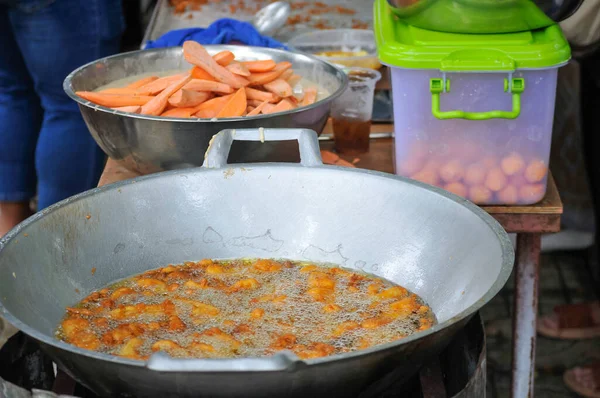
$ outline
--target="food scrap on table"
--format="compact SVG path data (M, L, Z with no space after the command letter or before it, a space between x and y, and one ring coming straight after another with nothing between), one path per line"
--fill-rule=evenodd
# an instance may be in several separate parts
M338 166L356 168L355 164L361 160L356 157L351 163L341 158L336 154L330 151L324 150L320 150L321 154L322 160L324 164L334 165Z
M283 61L277 63L271 59L248 61L237 61L232 51L223 51L211 56L203 46L193 41L186 41L183 45L183 56L193 67L189 71L163 77L153 76L142 78L124 87L110 88L95 92L87 91L75 92L78 96L95 104L112 108L124 112L155 116L186 118L216 118L249 117L286 111L311 105L317 101L317 89L313 87L304 87L300 84L301 76L295 74L291 62Z

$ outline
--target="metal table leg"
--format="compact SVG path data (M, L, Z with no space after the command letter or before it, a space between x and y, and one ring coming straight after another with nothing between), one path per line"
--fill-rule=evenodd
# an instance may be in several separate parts
M516 398L534 397L534 391L535 356L536 340L536 324L538 304L539 263L541 240L540 234L517 234L515 289L513 334L512 359L512 376L511 397Z

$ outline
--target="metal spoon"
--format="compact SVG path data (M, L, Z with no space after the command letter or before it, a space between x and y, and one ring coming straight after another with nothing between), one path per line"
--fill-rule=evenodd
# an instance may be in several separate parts
M291 11L291 6L286 2L278 1L268 5L257 12L252 21L252 23L260 34L265 35L272 35L285 24Z

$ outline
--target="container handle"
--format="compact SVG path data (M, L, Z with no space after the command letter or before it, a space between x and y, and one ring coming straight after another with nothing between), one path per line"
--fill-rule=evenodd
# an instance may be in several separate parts
M253 129L229 129L223 130L218 133L212 138L206 153L202 167L207 168L222 168L228 165L227 161L233 141L259 141L266 142L271 141L294 140L298 141L301 166L310 167L323 166L319 148L318 137L315 131L309 129L261 128Z
M508 79L504 79L504 92L510 92L512 95L512 111L507 111L495 110L484 112L467 112L459 110L447 111L444 112L440 110L440 97L442 93L450 91L450 79L445 79L435 78L430 80L430 89L432 96L432 113L436 118L441 120L450 119L484 120L493 119L515 119L520 115L521 109L521 94L525 88L525 82L524 78L515 78L511 79L510 84Z
M152 355L146 363L146 367L150 370L161 372L208 372L212 373L227 372L275 372L292 371L298 366L304 364L295 354L290 351L281 351L270 357L250 358L222 359L189 359L173 358L164 352L158 352Z

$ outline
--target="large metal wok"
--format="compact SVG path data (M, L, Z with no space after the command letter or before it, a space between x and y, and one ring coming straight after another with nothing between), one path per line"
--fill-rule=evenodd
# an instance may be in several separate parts
M321 166L316 133L306 130L264 130L264 140L298 139L302 164L263 164L227 165L227 155L233 139L259 141L258 130L224 131L216 136L202 168L167 172L114 184L78 195L38 213L15 228L0 243L0 314L20 329L40 342L53 359L76 379L102 396L277 397L354 396L382 376L391 382L412 375L427 358L439 352L474 313L498 292L509 276L513 263L513 250L506 233L490 216L469 202L433 187L384 173ZM184 360L157 354L145 363L79 349L52 337L65 309L93 291L117 279L169 264L204 258L236 258L261 257L330 262L376 274L402 284L428 301L440 322L431 329L392 343L357 352L304 361L284 353L271 358L223 360L208 359Z

